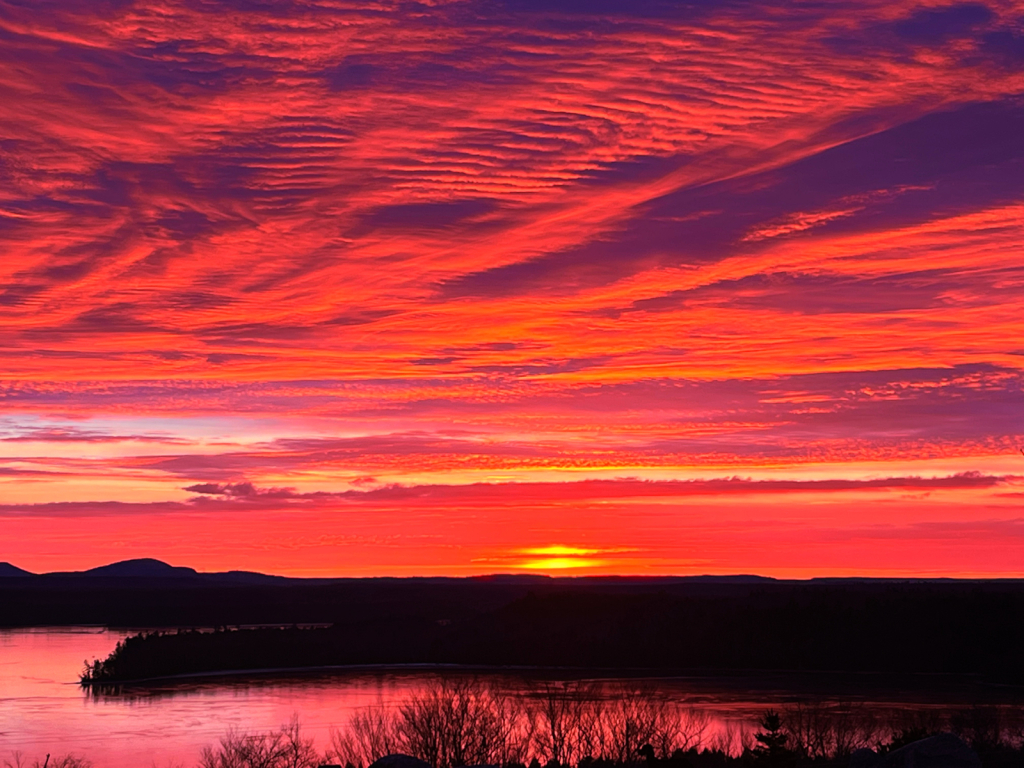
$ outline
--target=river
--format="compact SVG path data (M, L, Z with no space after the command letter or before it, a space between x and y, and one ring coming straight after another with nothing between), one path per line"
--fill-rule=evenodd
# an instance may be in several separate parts
M378 702L393 703L420 691L439 674L435 669L365 670L282 676L239 676L180 681L109 695L95 695L76 684L84 660L105 657L126 632L97 628L50 628L0 631L0 765L19 751L28 760L71 752L88 758L96 768L195 766L203 746L212 745L230 728L251 732L274 730L298 715L305 733L314 736L320 749L327 745L331 729L344 728L355 710ZM960 681L936 694L890 684L882 692L870 681L845 677L827 681L828 695L808 687L798 691L791 679L761 678L752 684L748 679L666 678L645 681L666 696L696 706L710 715L711 733L739 735L750 731L764 708L810 698L851 701L857 699L879 711L922 710L942 711L981 699L998 701L1003 709L1020 710L1006 703L1018 696L1017 690L965 687ZM528 685L519 674L487 672L487 681L506 688Z

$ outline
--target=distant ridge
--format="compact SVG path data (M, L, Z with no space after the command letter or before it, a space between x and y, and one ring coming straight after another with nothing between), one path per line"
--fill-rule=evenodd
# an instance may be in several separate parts
M412 637L428 651L435 636L461 633L451 659L512 664L539 635L545 649L587 642L596 655L585 663L601 664L599 647L611 633L627 642L635 616L647 616L650 624L636 627L637 639L668 625L659 617L660 606L676 607L673 647L681 650L706 641L707 665L732 652L708 640L709 633L750 651L736 664L761 665L761 653L795 653L785 663L802 664L803 654L818 653L815 639L800 633L809 626L826 628L842 619L847 630L818 640L839 645L832 656L821 650L821 664L856 657L868 634L895 635L903 644L910 629L922 623L946 633L950 601L956 602L962 635L972 636L975 624L988 622L992 647L982 654L994 664L1018 670L1024 686L1024 580L855 579L779 580L749 574L678 576L605 576L510 574L474 577L403 577L293 578L240 571L208 573L147 558L105 565L88 571L33 574L6 564L0 572L0 609L0 627L85 626L176 628L335 626L352 629L352 657L375 661L413 661L404 650ZM880 601L889 605L869 628L856 624L856 618ZM769 647L752 640L768 625L780 645ZM739 634L727 639L715 622L733 627ZM791 610L804 617L793 626L788 618ZM508 657L494 656L492 644ZM919 635L927 646L928 632Z
M950 577L907 576L897 577L848 576L838 577L813 577L805 579L782 579L754 574L638 575L590 575L572 574L498 573L465 577L449 576L309 577L290 577L240 570L217 572L200 572L188 566L174 566L154 558L137 558L112 563L82 571L57 571L38 574L22 569L8 562L0 562L0 579L29 577L33 579L61 580L72 579L125 579L190 580L212 584L245 586L295 584L321 585L359 582L436 584L461 582L513 586L570 586L575 585L610 586L671 585L748 586L779 584L862 585L896 583L900 584L983 583L1024 583L1024 579L1006 578L961 579Z
M37 577L49 580L80 579L131 580L183 580L246 585L278 583L290 581L285 577L275 576L245 571L231 571L219 573L199 572L192 567L174 566L154 558L138 558L113 563L82 571L68 571L48 572ZM36 576L38 575L9 566L17 572L5 573L0 567L0 576Z
M144 577L195 577L199 575L195 569L188 567L176 567L162 561L151 558L144 558L121 561L80 572L82 576L109 577L131 577L135 578Z
M0 577L38 577L52 579L102 578L107 579L183 579L241 585L276 584L292 582L323 583L359 581L350 577L293 578L240 570L221 572L200 572L191 567L175 566L154 558L137 558L112 563L82 571L59 571L36 574L6 563L0 563ZM611 575L562 575L499 573L464 578L445 576L406 577L370 577L371 580L440 583L467 581L510 585L575 584L635 585L645 583L669 584L674 583L744 585L777 582L775 578L750 574L665 576Z
M22 569L8 562L0 562L0 579L6 578L61 579L176 579L202 580L232 584L266 584L292 581L286 577L268 575L256 572L236 570L225 572L202 573L191 567L175 566L154 558L139 558L121 561L81 571L56 571L39 574Z
M35 574L15 566L7 562L0 562L0 578L11 577L21 577L34 576Z
M778 581L773 577L745 574L725 575L644 576L640 575L563 575L555 576L540 574L493 574L469 577L472 581L503 584L550 584L556 582L602 584L669 583L714 584L747 584L770 583ZM449 577L435 577L444 579Z

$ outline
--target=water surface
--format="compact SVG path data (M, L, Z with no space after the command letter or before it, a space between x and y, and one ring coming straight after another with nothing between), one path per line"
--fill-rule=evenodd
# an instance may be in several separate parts
M314 736L320 750L327 746L331 728L344 728L355 709L380 702L394 703L421 690L441 673L434 668L353 670L281 675L247 675L175 681L108 694L94 694L76 684L84 660L104 657L127 632L95 628L51 628L0 631L0 762L18 750L30 758L73 752L89 758L97 768L194 765L203 746L211 745L230 728L269 732L298 715L306 732ZM642 681L665 696L707 710L713 721L709 737L727 732L736 737L751 729L765 707L810 700L857 701L880 712L929 709L942 710L985 701L1016 709L1017 689L985 686L971 680L947 679L900 681L888 676L817 676L809 677L775 676L712 678L657 678ZM524 690L536 681L523 672L465 672L504 688Z

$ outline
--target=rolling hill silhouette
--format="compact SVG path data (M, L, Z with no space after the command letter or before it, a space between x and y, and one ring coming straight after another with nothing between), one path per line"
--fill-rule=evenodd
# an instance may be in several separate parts
M0 562L0 578L9 577L25 577L35 575L30 572L15 566L7 562Z
M158 639L137 640L108 671L111 679L131 679L232 669L285 668L323 665L431 663L510 666L669 670L812 670L981 674L998 683L1024 683L1024 580L820 579L789 581L753 576L639 577L558 577L513 574L473 578L287 578L247 572L205 573L152 559L136 559L76 572L33 574L7 564L0 573L20 577L0 579L0 626L100 625L172 630ZM204 631L177 635L176 629L192 627Z
M87 579L121 581L140 580L144 583L151 580L186 580L242 584L264 584L290 581L286 578L254 572L235 570L231 571L202 573L191 567L175 566L154 558L136 558L117 562L81 571L58 571L39 574L25 570L7 562L0 562L0 577L31 577L36 584L41 580L67 582Z
M98 567L81 572L81 576L147 578L152 577L164 578L171 577L195 577L200 575L194 568L172 566L165 562L150 558L142 558L122 561Z

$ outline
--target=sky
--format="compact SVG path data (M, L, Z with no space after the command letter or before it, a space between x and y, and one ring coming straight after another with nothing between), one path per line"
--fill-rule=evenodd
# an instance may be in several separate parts
M244 569L299 576L754 573L771 576L1024 576L1024 2L669 0L0 0L0 558L32 571L73 570L147 556L208 571Z

